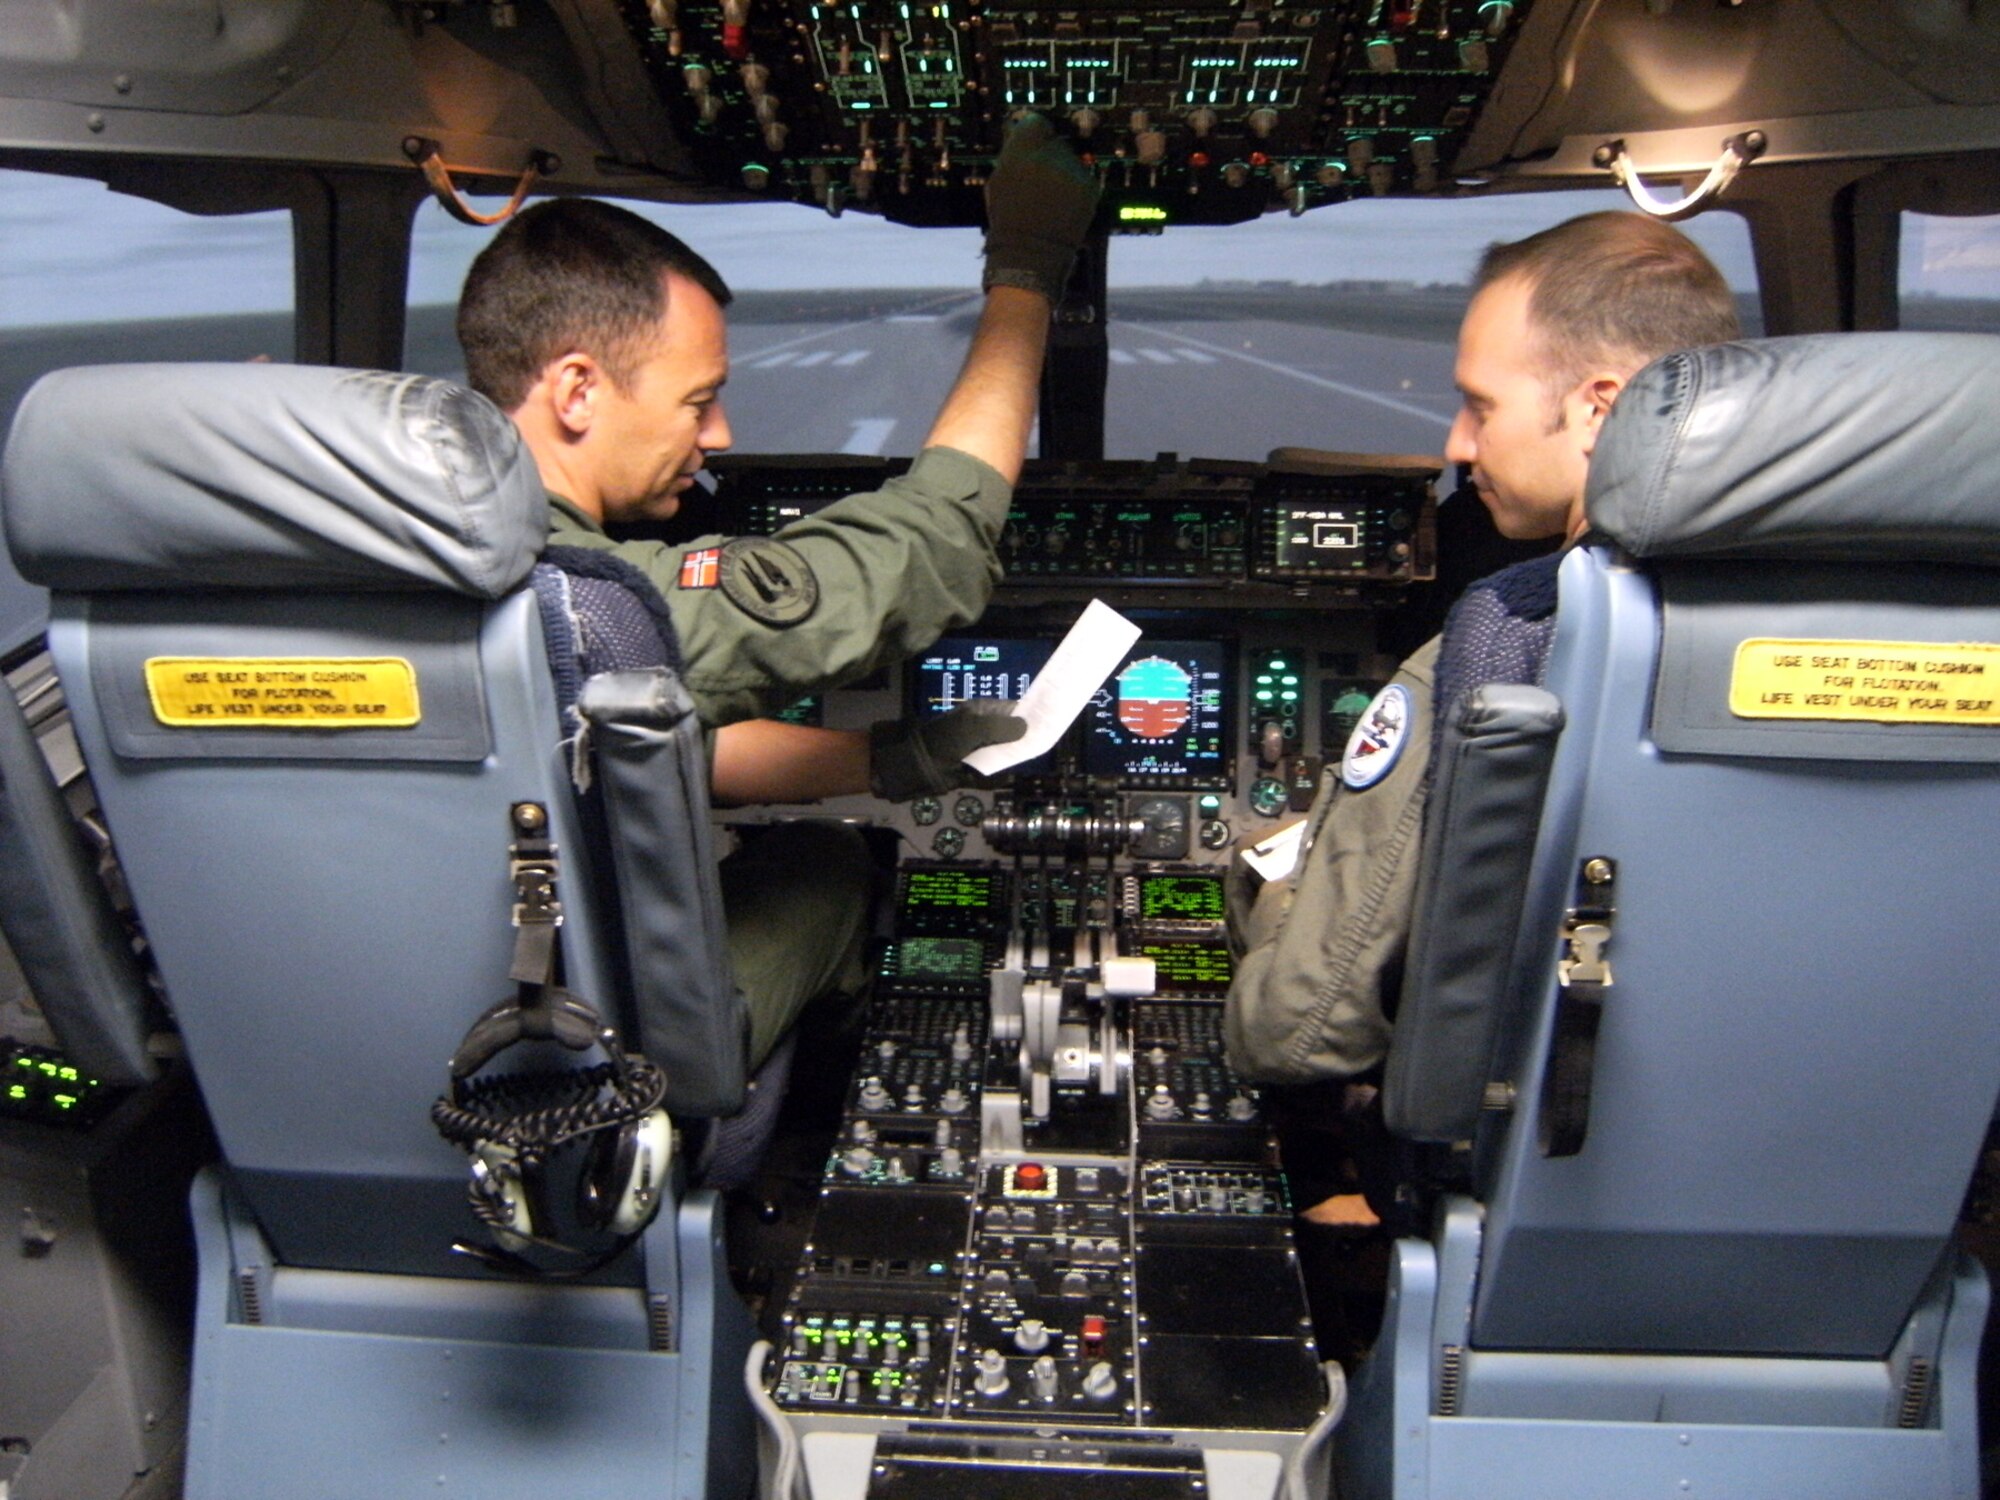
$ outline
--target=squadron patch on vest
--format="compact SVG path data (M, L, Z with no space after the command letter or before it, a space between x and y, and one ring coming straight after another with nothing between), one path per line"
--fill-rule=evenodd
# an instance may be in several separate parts
M721 548L711 547L696 550L683 555L676 586L681 589L706 589L716 587L719 580Z
M1350 736L1343 756L1341 774L1343 785L1352 790L1364 790L1380 782L1395 765L1409 736L1412 702L1406 687L1393 683L1383 688L1360 718Z
M790 546L774 539L750 537L731 540L719 549L719 585L726 597L757 622L776 628L789 628L809 618L817 607L820 592L817 579L806 559Z

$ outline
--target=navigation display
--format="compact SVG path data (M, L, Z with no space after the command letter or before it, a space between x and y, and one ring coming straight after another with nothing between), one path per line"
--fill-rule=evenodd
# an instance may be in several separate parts
M1150 641L1142 639L1090 702L1082 719L1087 728L1083 766L1087 774L1130 780L1158 777L1198 780L1223 778L1227 770L1226 729L1228 724L1226 647L1217 641Z
M913 711L925 716L944 713L966 701L977 699L1018 701L1051 655L1054 646L1046 640L945 636L910 664Z
M906 666L911 712L920 718L942 714L971 699L1018 701L1052 654L1054 643L1041 639L945 636ZM1052 775L1056 769L1054 750L1012 767L1004 774L1012 776Z

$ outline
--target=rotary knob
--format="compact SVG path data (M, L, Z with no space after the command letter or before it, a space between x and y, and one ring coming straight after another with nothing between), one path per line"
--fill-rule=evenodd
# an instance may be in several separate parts
M988 1349L978 1357L974 1383L976 1391L983 1396L996 1397L1005 1393L1009 1387L1005 1358L997 1349Z
M1055 1360L1050 1356L1044 1355L1034 1360L1029 1373L1029 1384L1034 1395L1044 1401L1053 1401L1058 1393L1058 1374Z

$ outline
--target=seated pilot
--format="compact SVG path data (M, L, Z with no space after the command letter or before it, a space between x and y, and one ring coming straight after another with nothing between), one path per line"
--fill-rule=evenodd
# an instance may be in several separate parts
M711 792L718 803L789 803L869 791L895 801L961 784L966 751L1022 732L1019 719L962 713L916 723L878 725L872 737L757 718L910 653L980 614L1000 573L995 547L1034 418L1049 316L1095 208L1097 182L1046 122L1032 115L1014 128L987 186L986 302L963 369L908 474L765 537L703 537L681 546L609 538L605 523L670 517L707 457L732 441L721 393L729 373L724 312L731 295L714 268L672 235L625 209L586 199L553 199L515 216L471 266L457 316L470 384L512 417L552 497L550 545L611 555L639 591L662 598L698 715L715 730ZM746 1005L748 1066L757 1067L814 995L857 987L873 865L858 835L842 824L787 824L722 863L721 878L736 983Z
M1372 1083L1388 1051L1393 998L1410 932L1436 715L1474 686L1494 682L1540 684L1554 625L1559 552L1505 569L1473 586L1454 608L1444 632L1411 654L1364 716L1336 772L1322 782L1293 874L1232 902L1231 933L1238 960L1224 1020L1230 1064L1241 1075L1270 1085L1297 1200L1317 1223L1370 1225L1387 1206L1390 1182L1370 1170L1385 1153L1355 1149L1367 1202L1336 1177L1306 1174L1341 1160L1340 1138L1369 1130ZM1637 213L1605 212L1579 217L1518 242L1491 246L1481 261L1458 339L1455 380L1463 398L1444 456L1464 466L1503 537L1577 542L1585 530L1584 493L1590 457L1604 418L1631 376L1663 354L1741 336L1733 297L1722 275L1692 241L1662 222Z

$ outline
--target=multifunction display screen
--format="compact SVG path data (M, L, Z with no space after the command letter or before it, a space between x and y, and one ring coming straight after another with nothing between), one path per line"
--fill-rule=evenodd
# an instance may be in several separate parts
M1138 955L1154 959L1160 993L1167 994L1208 995L1227 993L1233 970L1227 947L1219 943L1146 943L1139 946Z
M1046 640L946 636L911 664L914 710L922 715L942 714L969 700L1019 700L1051 654L1054 646Z
M1186 874L1150 874L1140 878L1138 898L1138 917L1141 922L1181 921L1186 922L1221 922L1224 917L1224 892L1221 880L1213 876Z
M1275 517L1275 565L1286 572L1337 573L1365 569L1368 514L1364 505L1318 505L1288 504L1280 507Z
M1083 766L1087 774L1127 780L1163 777L1203 779L1223 777L1227 769L1227 651L1217 641L1151 641L1142 639L1095 695L1082 716L1087 727Z

